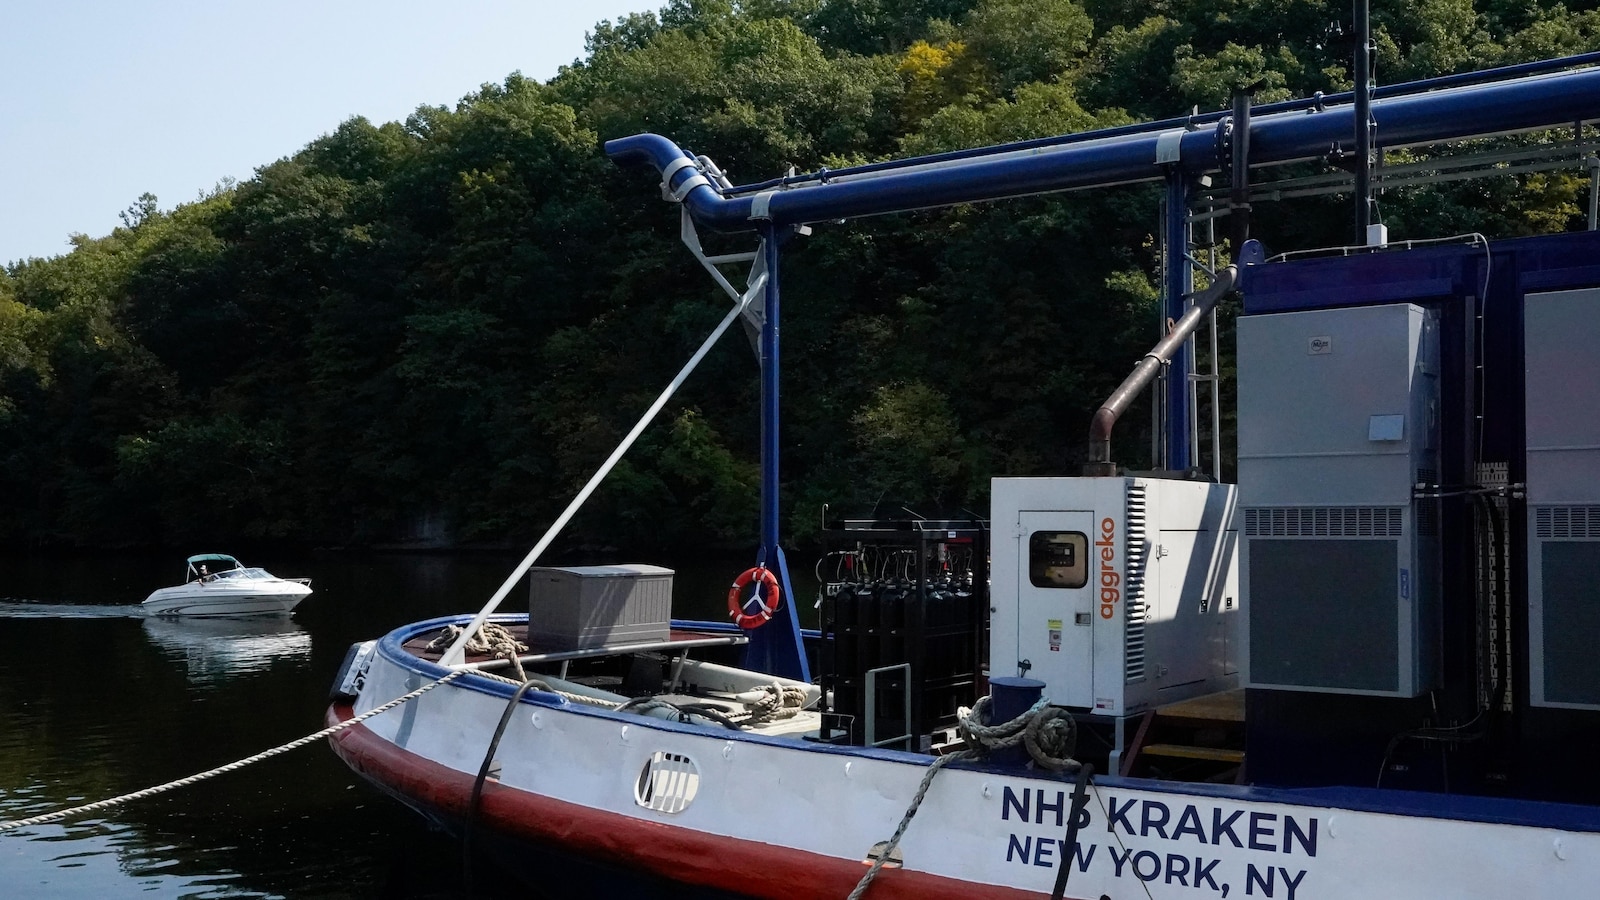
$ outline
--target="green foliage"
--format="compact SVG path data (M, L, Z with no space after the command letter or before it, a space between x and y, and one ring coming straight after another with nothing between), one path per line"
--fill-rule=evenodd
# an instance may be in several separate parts
M970 0L819 0L812 9L798 20L829 50L864 55L897 54L918 40L929 40L939 23L960 20L975 4Z
M1028 84L1019 87L1014 100L1000 100L983 106L971 105L975 99L970 97L944 107L923 122L919 130L907 135L902 142L902 151L909 156L1002 143L1046 135L1070 133L1122 122L1126 118L1116 111L1095 117L1083 109L1070 86L1062 84Z
M1172 81L1182 97L1192 100L1202 108L1219 108L1228 104L1235 90L1253 87L1256 101L1267 103L1288 98L1286 69L1292 72L1298 66L1286 48L1280 48L1271 59L1260 47L1243 47L1229 42L1218 54L1198 58L1188 46L1180 47L1175 55Z
M1350 87L1349 6L1315 0L671 0L662 9L595 25L584 55L543 85L515 73L446 107L421 107L402 123L352 119L246 179L165 211L151 194L138 197L109 236L74 238L70 254L14 264L0 273L0 536L15 542L100 544L265 538L327 543L404 541L443 521L453 542L524 542L549 524L724 313L728 302L677 246L677 215L654 199L654 175L616 170L599 152L603 140L653 130L714 159L737 180L1034 138L1224 106L1233 90L1254 84L1258 102ZM984 509L990 477L1071 472L1081 463L1090 413L1158 334L1158 189L1138 186L896 216L834 228L791 243L784 262L783 507L791 536L814 537L822 507ZM573 545L749 544L758 525L758 366L737 336L715 349L567 532ZM1379 81L1391 82L1600 48L1600 10L1542 0L1380 0L1373 9ZM1379 208L1395 237L1553 232L1582 224L1586 183L1577 169L1387 191ZM1256 234L1283 248L1341 243L1348 203L1324 198L1256 206ZM1118 434L1117 457L1142 465L1149 417L1133 411ZM1556 134L1484 141L1479 147L1531 146L1564 138ZM705 236L714 252L750 249L749 236ZM1390 162L1422 160L1436 149L1389 151Z
M981 0L969 13L961 29L972 55L985 61L995 77L999 91L1007 95L1026 83L1050 83L1069 78L1085 57L1094 25L1075 0Z
M889 150L888 127L901 86L892 57L828 56L817 42L790 19L721 15L695 21L694 27L658 30L633 51L596 54L586 65L566 69L552 87L582 112L582 121L604 140L648 130L671 134L684 146L714 148L720 164L729 172L756 174L791 166L820 166L826 154L879 153Z
M896 383L877 388L869 402L851 418L860 462L874 473L882 488L893 496L945 501L966 486L956 484L962 467L964 438L947 396L923 383Z

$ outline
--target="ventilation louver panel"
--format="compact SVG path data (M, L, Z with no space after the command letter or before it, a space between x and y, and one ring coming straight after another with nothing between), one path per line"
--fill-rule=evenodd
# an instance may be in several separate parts
M1536 511L1536 530L1538 538L1563 539L1600 539L1600 506L1585 506L1540 507Z
M1126 505L1125 560L1125 648L1124 661L1126 682L1132 683L1145 678L1146 648L1145 630L1147 615L1145 592L1146 546L1146 524L1147 520L1146 489L1140 485L1129 486Z
M1403 509L1399 507L1285 507L1281 508L1247 508L1245 512L1245 535L1255 537L1399 537L1402 533Z

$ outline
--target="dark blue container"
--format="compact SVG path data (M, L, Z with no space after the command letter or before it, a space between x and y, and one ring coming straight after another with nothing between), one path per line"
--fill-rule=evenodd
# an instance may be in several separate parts
M988 724L992 725L1007 722L1026 712L1043 696L1044 682L1030 678L1001 676L989 678L991 701ZM1013 748L998 750L991 754L990 760L997 763L1023 765L1028 758L1026 749L1020 745Z

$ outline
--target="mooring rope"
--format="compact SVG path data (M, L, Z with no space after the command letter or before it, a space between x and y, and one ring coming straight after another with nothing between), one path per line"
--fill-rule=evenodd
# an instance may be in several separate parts
M489 671L479 669L473 670L476 675L520 687L523 684L532 682L532 689L555 694L570 701L606 709L618 709L624 703L585 695L558 690L542 680L536 678L520 681Z
M515 683L520 684L528 680L520 659L520 654L529 651L528 645L517 640L508 629L495 623L486 622L478 633L469 638L462 646L465 652L489 655L494 658L507 660L516 676ZM427 645L425 649L432 652L445 653L461 636L466 630L456 625L446 625L439 636Z
M1043 698L1014 719L995 725L984 725L982 720L989 708L990 697L982 697L971 710L958 711L957 732L967 747L940 757L927 769L909 806L894 833L846 900L861 900L879 871L889 860L920 806L936 775L947 764L958 760L981 758L996 750L1025 745L1031 758L1039 766L1057 772L1075 770L1080 766L1071 756L1075 746L1075 726L1067 710L1049 706L1047 698Z
M791 718L797 715L806 704L808 698L805 689L794 685L786 686L779 682L759 686L753 691L737 695L737 699L746 707L748 718L743 724L754 726L770 721Z
M0 823L0 832L58 821L80 814L116 806L183 787L263 761L325 738L405 703L470 671L458 669L409 693L359 715L291 742L222 766L164 784L93 803L30 818Z
M975 748L984 753L1024 745L1034 763L1053 772L1076 771L1079 764L1072 757L1076 742L1076 722L1067 710L1049 705L1047 699L1042 698L1025 712L1010 721L994 725L986 725L982 722L989 710L990 698L986 696L979 699L967 715L958 715L957 731L969 748Z

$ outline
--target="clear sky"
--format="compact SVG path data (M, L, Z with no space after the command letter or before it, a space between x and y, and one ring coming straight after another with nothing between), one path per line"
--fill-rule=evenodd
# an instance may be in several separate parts
M355 114L379 122L403 119L419 105L451 105L486 82L498 82L515 70L544 82L583 53L585 36L596 22L660 6L646 0L145 0L6 0L0 67L0 263L67 252L69 234L106 235L142 192L155 193L163 210L191 200L225 177L247 180L256 168L291 154Z

